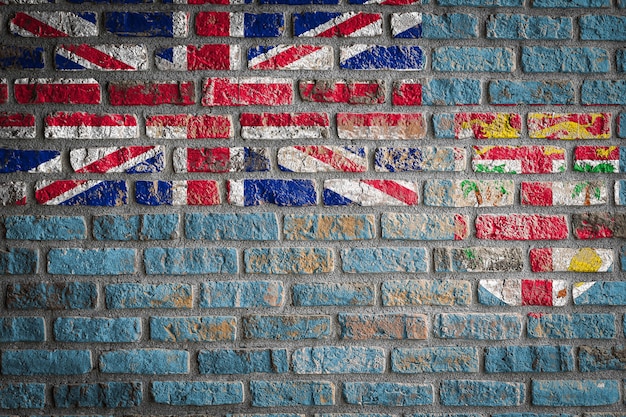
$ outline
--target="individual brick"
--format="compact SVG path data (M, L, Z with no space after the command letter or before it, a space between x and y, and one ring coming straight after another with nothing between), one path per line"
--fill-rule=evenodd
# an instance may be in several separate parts
M298 84L299 93L302 100L307 102L330 103L343 103L359 105L374 104L381 104L385 102L385 82L382 80L344 80L318 79L316 80L300 80Z
M622 173L626 172L626 147L612 146L577 146L574 150L574 171L582 172L603 173Z
M581 94L581 104L586 105L622 105L626 104L626 80L585 80L582 85Z
M472 139L517 139L521 137L522 120L519 114L514 113L440 113L433 115L434 134L436 138Z
M435 336L442 339L496 340L506 340L519 339L522 331L522 321L520 315L516 314L483 314L477 313L465 314L446 313L442 314L437 314L435 318L434 329Z
M221 405L238 404L243 402L243 386L242 382L226 382L194 381L190 382L176 381L154 381L151 385L151 394L157 404L165 404L175 406L214 406Z
M608 50L601 48L581 48L561 47L555 48L540 46L522 48L522 68L525 73L548 73L552 72L563 73L605 73L610 71L610 62Z
M326 45L299 45L282 44L271 46L259 46L249 49L247 54L248 64L248 69L257 70L329 70L333 69L334 57L333 47Z
M515 70L515 53L512 48L492 47L451 47L447 46L435 48L432 54L432 70L437 71L470 72L511 72Z
M490 215L486 214L477 216L475 221L476 235L477 239L502 240L561 240L568 238L568 228L565 216L557 215L521 214L499 215Z
M439 146L437 147L427 146L421 147L381 147L377 148L374 156L375 170L378 172L413 172L428 171L451 172L465 171L466 167L466 156L465 149L460 147L447 147Z
M188 71L211 70L240 70L241 50L238 45L220 44L204 44L202 45L179 45L167 48L160 48L155 51L155 65L157 69L164 71Z
M44 68L44 48L40 47L28 47L4 46L0 48L0 69L7 70L34 69L40 69Z
M534 0L532 6L532 7L537 8L601 8L610 7L610 0L542 0Z
M206 11L196 14L195 26L196 32L199 36L249 38L278 37L282 36L285 28L284 14L280 13L253 13Z
M572 214L572 227L574 236L578 239L622 238L626 238L626 213L595 212L593 213L576 213Z
M580 346L578 351L579 365L580 372L608 371L615 370L621 371L626 370L626 361L624 355L626 352L623 346L604 347Z
M317 204L317 196L315 180L301 179L245 179L243 180L229 180L227 184L228 196L228 200L231 205L248 207L266 204L272 204L278 206L312 206Z
M68 384L54 385L53 392L54 403L57 408L90 407L123 408L128 408L138 406L142 403L143 398L141 382L104 382L102 383Z
M250 248L244 250L244 261L246 273L281 274L305 274L326 273L331 272L334 268L334 256L332 251L327 248Z
M593 248L586 247L580 248L551 248L532 248L529 253L531 269L534 272L568 272L609 272L613 270L613 251L609 249Z
M46 342L45 325L43 317L4 317L0 319L0 342L3 343L30 342ZM7 297L10 297L10 287L7 291Z
M438 0L438 5L443 6L461 6L484 7L522 7L524 3L523 0Z
M612 117L610 113L533 113L528 113L528 133L530 138L549 139L609 139L611 136L611 121Z
M154 37L177 38L183 38L188 36L189 29L188 27L189 13L177 11L175 12L118 12L108 11L104 13L104 26L107 32L123 37Z
M373 215L351 215L347 214L343 215L321 215L317 214L305 215L288 215L283 216L283 235L285 240L368 240L374 238L376 220Z
M294 350L292 354L292 364L293 372L297 374L361 374L365 373L370 374L380 374L384 372L386 364L385 352L383 348L375 347L345 346L321 346L319 347L305 347Z
M281 171L292 172L366 172L368 168L367 153L367 148L354 146L327 146L312 145L308 146L296 146L282 147L278 149L277 158L278 166Z
M391 368L393 372L404 374L431 373L449 372L472 373L479 372L479 358L478 349L474 347L428 347L426 348L394 348L391 352Z
M465 306L471 304L472 294L471 282L464 280L438 280L410 279L412 280L385 281L382 283L381 292L382 302L383 306L420 306L424 305L445 306Z
M8 82L6 78L0 78L0 104L2 104L7 103L8 99L8 88L9 90Z
M278 240L278 225L275 213L187 213L185 216L185 235L187 239L197 240L202 239L215 241L222 240L249 240L253 241L264 240Z
M286 349L244 349L240 350L224 349L217 350L203 350L198 353L199 372L202 374L212 374L225 375L259 373L285 373L289 371L289 361Z
M189 342L226 342L235 340L237 329L235 317L223 316L208 316L204 317L150 317L150 339L162 342L174 342L178 343Z
M21 79L16 79L14 85L14 93L16 102L20 104L42 104L46 103L63 104L99 104L101 101L100 84L94 78L80 79L74 79L62 78L58 79L44 78L23 78Z
M338 313L338 320L341 332L340 338L350 340L422 340L428 338L428 333L427 316L423 314L360 314Z
M159 146L129 146L126 147L86 148L72 149L70 152L70 164L75 173L107 173L122 172L131 174L160 172L165 168L163 147Z
M53 327L53 332L55 341L63 342L84 343L122 343L135 342L139 341L142 331L141 322L139 318L131 317L113 318L97 317L61 317L54 320Z
M168 309L187 309L192 307L193 299L193 294L191 285L185 284L174 284L166 283L155 285L147 284L125 283L119 284L109 284L104 287L105 292L106 304L107 309L140 309L145 308Z
M8 283L6 290L6 306L10 309L28 310L35 309L58 310L93 309L97 306L98 293L96 284L91 282L43 282L39 281L30 283Z
M195 93L195 85L193 81L165 82L135 81L124 81L120 82L109 82L108 87L108 93L110 104L114 106L154 106L166 104L184 106L195 104L196 100Z
M145 271L148 275L177 275L200 274L235 273L238 271L237 260L237 253L235 249L231 248L161 248L153 247L144 249L143 260Z
M35 198L38 204L47 205L78 206L98 206L113 207L125 205L127 201L127 185L126 181L73 180L42 180L35 183Z
M352 70L380 70L403 71L419 71L424 69L426 60L423 49L418 46L406 46L396 45L390 46L359 44L340 47L340 68Z
M146 214L129 216L107 215L94 217L93 222L93 235L96 240L134 241L143 240L169 240L178 238L178 228L179 218L178 214Z
M564 306L567 302L567 281L563 280L542 280L520 279L491 279L487 280L480 280L478 288L478 298L480 303L484 305L497 306L524 306L528 305L551 306Z
M391 29L393 38L403 38L448 39L466 39L478 37L478 21L474 15L454 13L435 15L428 13L424 14L417 12L412 12L408 13L395 13L391 15Z
M413 4L418 5L423 4L427 4L429 0L349 0L348 2L349 4L370 5L382 5L397 6Z
M81 112L75 112L71 113L63 112L55 112L57 113L47 115L44 120L44 135L46 138L61 139L133 139L139 137L139 129L136 115L132 114L93 114Z
M337 205L342 206L350 205L371 206L410 206L418 204L418 184L415 182L396 180L370 180L366 179L356 180L335 179L324 181L323 201L326 206L333 206Z
M288 105L292 104L293 98L293 89L292 80L287 78L207 78L203 86L202 100L201 102L203 106L233 106L262 105L267 106Z
M337 113L337 133L340 139L369 139L373 140L402 139L421 139L425 137L426 133L426 123L423 114L416 113L412 114L376 113Z
M267 307L279 307L283 305L285 297L283 283L280 281L211 281L201 284L200 308L244 308Z
M433 404L434 400L433 388L431 384L400 383L388 382L370 383L368 382L343 382L342 397L346 403L364 406L372 405L377 406L416 406Z
M522 174L552 174L564 172L566 170L567 164L565 157L566 152L564 148L549 146L473 146L472 167L473 171L479 173Z
M572 81L522 81L497 80L489 82L489 103L496 105L520 105L524 104L535 105L547 105L551 104L555 105L574 104L575 99L574 87Z
M233 137L232 117L228 115L217 115L205 114L201 115L181 114L170 114L166 115L155 115L146 117L146 135L151 138L160 139L229 139Z
M378 247L374 248L353 248L341 250L342 270L347 273L388 273L399 272L414 273L427 271L427 253L425 248L403 247Z
M6 239L13 240L33 240L37 241L54 240L81 240L86 238L86 229L84 217L39 216L7 216L4 220L6 235Z
M557 181L551 182L524 182L521 183L521 204L532 206L586 206L607 204L607 188L603 181L569 181L561 182Z
M36 383L14 383L5 382L0 387L0 409L43 409L46 402L46 384Z
M86 249L74 248L54 248L49 250L47 260L47 272L54 275L117 275L132 274L136 272L135 264L136 250L127 248Z
M392 101L393 105L400 106L417 106L421 105L430 106L455 105L475 105L480 104L482 93L480 80L474 79L466 79L451 78L447 79L401 80L393 83Z
M189 352L182 350L150 349L136 349L132 350L120 350L105 352L100 355L99 362L99 368L101 373L122 373L156 375L185 374L189 372Z
M261 5L270 4L298 5L319 4L338 4L339 0L259 0Z
M15 13L9 23L9 29L12 34L23 37L53 38L62 37L81 37L98 36L97 14L93 12L81 12L77 13L71 12L54 11L50 12L40 11L31 11L29 12L21 12Z
M0 173L26 172L29 173L57 173L62 171L61 156L61 152L54 150L26 150L1 148L0 151Z
M243 335L244 339L288 340L326 339L330 335L331 321L331 317L327 315L277 315L273 316L265 315L251 315L242 317Z
M35 118L33 114L13 113L0 113L0 138L5 139L15 139L19 138L30 139L34 139L36 134L35 123Z
M300 283L292 285L292 298L294 306L372 306L375 304L376 292L374 284L357 282L349 283L342 282L338 283L320 282L322 283Z
M140 71L148 69L148 55L147 48L143 45L121 44L90 45L88 44L63 44L55 47L55 68L58 70L72 71L89 70L112 71Z
M496 14L489 17L486 24L487 32L487 38L494 39L503 39L522 40L526 39L539 40L548 40L571 39L573 35L573 25L572 18L568 17L533 16L518 14L507 15L505 14Z
M465 180L427 180L424 185L424 204L428 206L445 207L497 207L510 206L514 205L514 201L515 185L513 181L505 180L478 180L469 179Z
M217 205L221 203L217 181L213 180L189 180L167 181L156 180L158 181L135 181L135 196L136 202L143 205L154 206L164 205L179 206L189 205L192 206L206 206Z
M599 14L594 15L584 15L579 18L580 32L580 39L583 40L610 41L622 41L626 40L626 18L623 16L615 16Z
M383 213L381 219L382 239L400 240L464 240L469 235L468 224L469 220L468 217L460 214L420 214L398 213Z
M252 406L257 407L305 406L330 406L335 404L335 387L334 383L325 381L272 381L252 380L250 383L250 390L252 398ZM271 0L260 0L263 1L273 1ZM329 1L327 0L317 0L320 1ZM294 1L292 0L283 0L286 1Z
M174 148L173 159L174 171L178 173L201 172L221 173L236 172L250 172L269 171L271 167L269 148L235 147L231 148L223 147L217 148Z
M469 247L461 248L444 247L433 249L435 272L507 272L522 271L523 267L523 262L522 253L520 248L483 247Z
M2 356L2 375L80 375L89 373L92 369L92 364L91 351L87 350L4 350Z
M243 139L325 139L329 137L329 127L330 123L328 114L324 113L242 113L240 117L241 135Z
M440 395L442 405L447 406L477 406L494 407L519 406L525 402L525 391L526 387L524 383L515 382L511 382L464 380L445 380L441 382Z
M617 333L615 322L615 316L612 314L556 314L528 313L527 337L535 339L611 339L615 337Z
M591 406L597 406L614 404L618 402L620 397L620 389L619 382L615 380L532 380L532 404L539 406L553 406L557 407L582 406L586 407Z
M487 347L485 355L485 371L489 373L518 372L539 372L543 373L560 372L570 372L575 370L574 361L574 352L572 346L509 346L505 347Z
M593 281L591 282L575 282L572 289L573 295L573 300L575 305L598 305L621 306L626 305L626 283L623 281Z
M616 51L616 61L617 71L620 72L626 72L626 51L624 49ZM623 133L623 129L622 127L622 131Z
M381 13L351 12L344 13L336 12L307 12L303 13L294 13L293 18L293 28L295 37L369 37L382 35L383 31L382 26L383 19Z
M0 206L19 206L26 205L27 201L27 187L26 183L18 181L14 181L12 182L0 182Z

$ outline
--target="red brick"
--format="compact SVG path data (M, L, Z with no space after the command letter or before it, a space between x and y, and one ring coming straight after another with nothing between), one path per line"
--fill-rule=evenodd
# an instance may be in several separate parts
M481 239L498 240L557 240L566 239L568 235L568 230L565 216L555 215L521 214L512 214L508 215L481 215L477 217L475 225L477 238Z
M195 87L193 81L172 82L153 82L136 81L132 82L109 83L108 90L110 103L117 106L128 105L144 105L151 106L167 104L180 105L190 105L195 104Z

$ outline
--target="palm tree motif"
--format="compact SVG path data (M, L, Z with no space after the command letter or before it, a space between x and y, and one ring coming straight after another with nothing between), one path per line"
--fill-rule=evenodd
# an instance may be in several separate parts
M583 181L578 183L574 186L572 194L572 198L578 197L582 195L583 191L585 192L583 206L591 206L591 197L593 192L593 197L598 201L601 197L601 186L596 182Z
M471 192L474 192L478 206L482 205L483 201L483 197L481 193L480 188L476 181L465 180L461 182L461 189L465 198L467 198Z

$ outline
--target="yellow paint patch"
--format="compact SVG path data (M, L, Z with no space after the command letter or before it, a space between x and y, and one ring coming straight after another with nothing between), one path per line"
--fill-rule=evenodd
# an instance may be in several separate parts
M609 158L611 153L615 151L617 148L617 146L608 146L610 147L602 148L596 148L595 152L598 157L605 158Z
M602 260L595 250L588 248L581 248L572 258L569 265L568 270L575 272L595 272L599 271L602 265Z
M506 113L498 113L494 120L488 122L477 117L467 120L463 120L461 123L461 130L471 130L475 133L477 138L483 139L490 139L494 138L503 139L512 139L519 138L520 134L519 130L511 126L511 115Z

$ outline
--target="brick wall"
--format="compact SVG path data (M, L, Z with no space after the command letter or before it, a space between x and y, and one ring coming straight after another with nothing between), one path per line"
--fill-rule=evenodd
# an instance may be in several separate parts
M625 417L626 195L626 1L620 0L357 0L203 0L146 1L138 0L2 0L0 63L0 199L2 203L0 275L0 414L13 416L242 415L305 416L564 416Z

